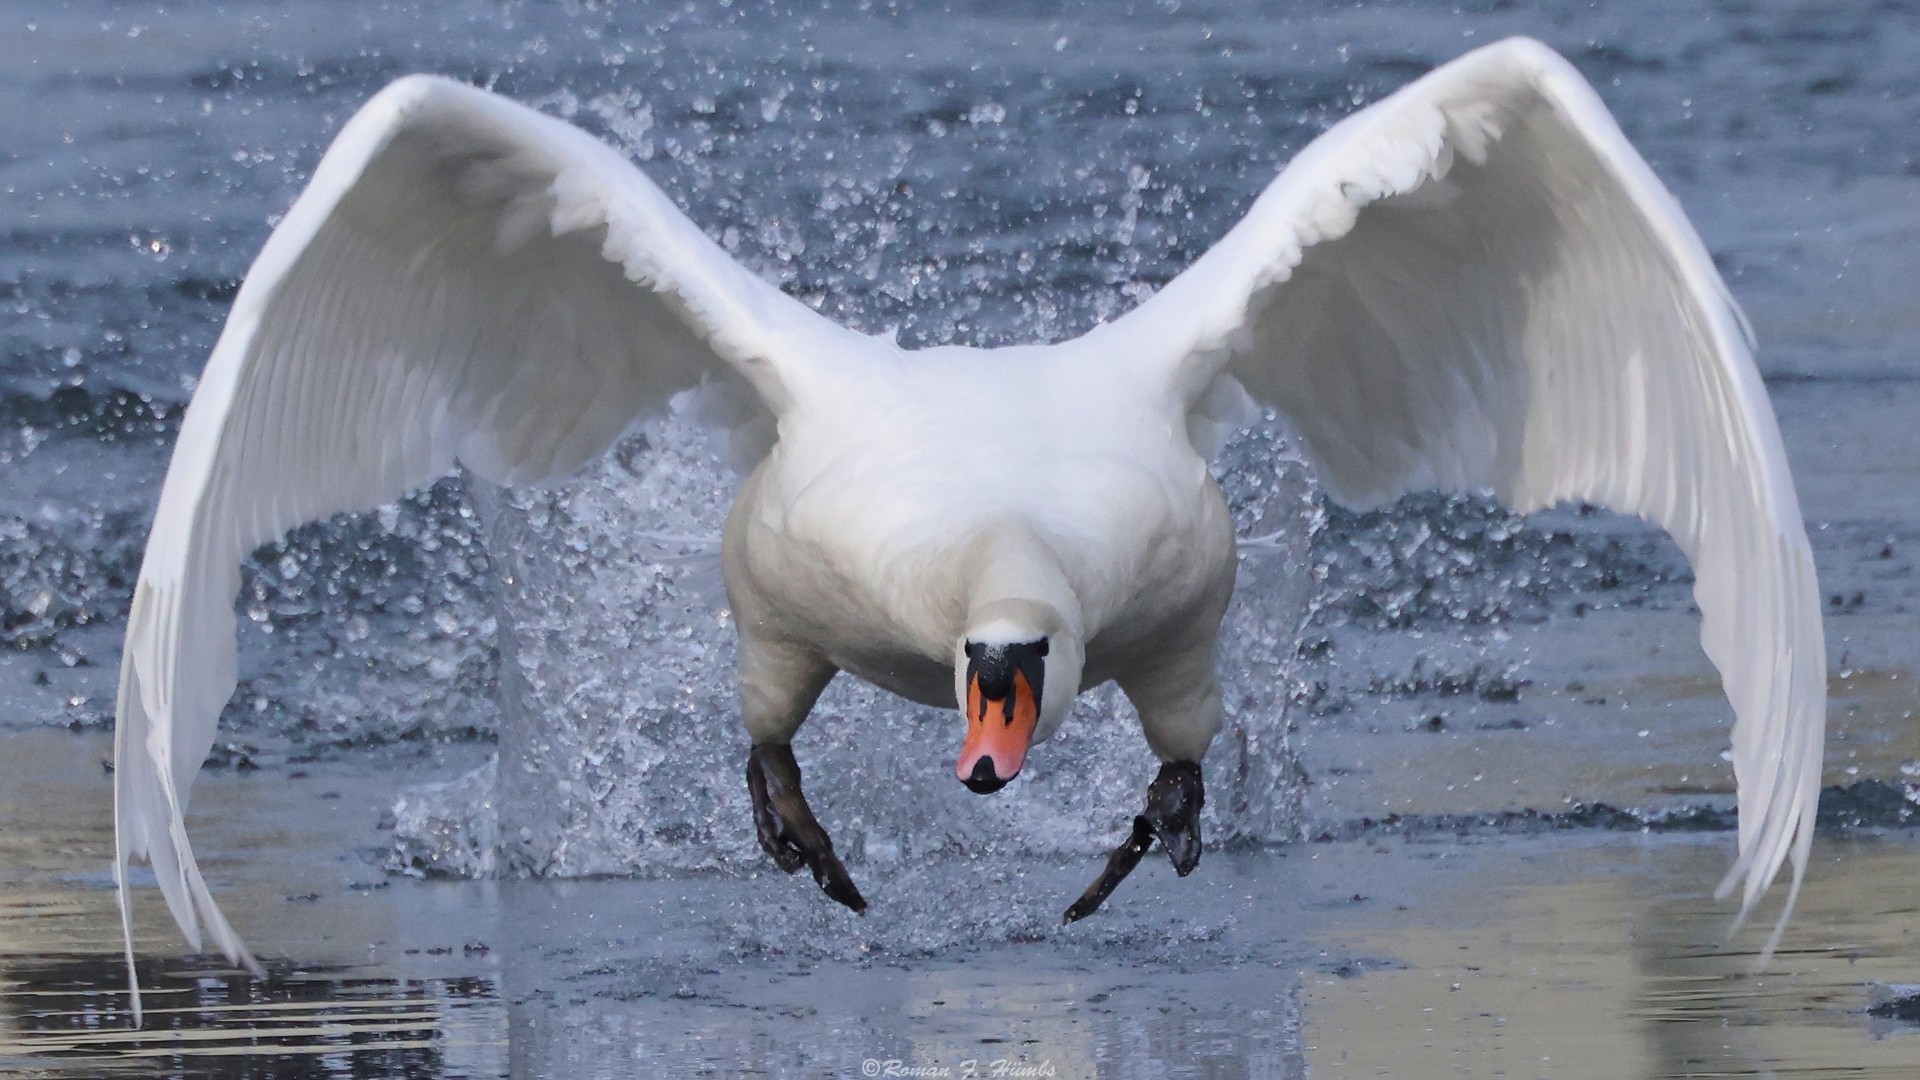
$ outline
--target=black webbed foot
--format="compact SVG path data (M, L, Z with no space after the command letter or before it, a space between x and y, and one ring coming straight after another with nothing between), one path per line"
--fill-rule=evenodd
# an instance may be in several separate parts
M833 849L829 836L814 816L802 793L799 768L789 744L764 744L753 747L748 760L747 777L757 835L762 847L781 869L791 874L804 865L810 868L818 884L829 897L857 913L865 911L866 903Z
M1193 762L1165 763L1149 788L1145 810L1135 818L1129 837L1114 850L1103 873L1066 911L1064 921L1070 923L1092 914L1133 870L1156 838L1167 851L1178 875L1184 877L1196 867L1203 849L1198 825L1205 795L1200 766Z

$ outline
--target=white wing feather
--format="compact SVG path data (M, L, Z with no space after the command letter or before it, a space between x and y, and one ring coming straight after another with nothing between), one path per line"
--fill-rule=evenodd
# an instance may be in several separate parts
M498 483L526 482L565 474L606 449L637 416L708 380L745 380L760 404L738 427L769 430L806 358L863 348L867 339L831 324L734 263L621 155L575 128L503 99L445 79L411 76L379 93L344 128L250 270L184 419L136 585L121 674L116 735L116 877L132 963L125 876L129 857L149 857L172 913L196 949L204 924L214 946L233 960L259 970L201 880L183 825L190 790L236 682L234 601L242 557L293 526L341 511L375 506L445 473L456 461Z
M1578 499L1647 518L1665 527L1693 564L1705 646L1736 712L1733 745L1739 804L1739 856L1719 891L1741 885L1743 919L1790 856L1794 868L1789 900L1765 952L1775 948L1803 879L1819 793L1826 696L1825 653L1814 567L1775 418L1750 353L1750 332L1696 233L1578 72L1542 44L1518 38L1473 52L1340 123L1299 154L1220 243L1136 311L1082 340L1170 381L1177 400L1204 422L1226 376L1281 411L1302 438L1331 494L1352 506L1376 506L1415 488L1488 489L1521 511Z

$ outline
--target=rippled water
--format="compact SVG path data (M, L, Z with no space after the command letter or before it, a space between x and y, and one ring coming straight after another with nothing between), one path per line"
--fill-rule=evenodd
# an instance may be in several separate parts
M1581 829L1528 836L1469 822L1417 835L1383 830L1277 850L1212 855L1189 880L1148 864L1097 920L1012 941L987 940L918 955L889 946L880 902L866 919L818 926L822 906L782 875L460 883L385 876L379 869L379 795L409 770L451 762L321 763L292 776L226 771L210 774L197 825L230 905L270 947L266 982L204 960L175 959L161 907L143 896L140 942L153 1019L140 1033L127 1029L112 900L101 865L106 811L85 801L106 738L40 731L0 736L5 865L32 869L0 882L0 1070L40 1076L627 1076L657 1073L856 1075L868 1059L958 1068L964 1060L1050 1063L1059 1077L1134 1075L1261 1077L1481 1074L1592 1078L1689 1076L1904 1077L1920 1067L1920 1028L1900 1014L1920 976L1910 945L1920 914L1920 843L1906 830L1854 829L1818 842L1814 882L1776 965L1754 974L1752 950L1725 942L1726 909L1707 898L1729 835ZM1041 859L967 877L971 904L1051 911L1084 880L1085 861ZM860 946L844 956L740 944L741 928L802 926Z
M104 730L130 580L179 413L244 268L342 120L387 79L414 69L453 73L539 105L620 144L736 257L832 316L912 345L1062 339L1128 307L1206 248L1294 151L1336 118L1475 44L1526 31L1568 53L1688 208L1754 322L1829 595L1835 704L1828 781L1875 827L1903 827L1912 769L1920 457L1912 279L1920 233L1920 16L1903 5L1514 5L1163 3L1127 5L736 3L722 5L259 3L189 10L85 0L2 12L0 188L0 731ZM1171 885L1143 884L1118 924L1060 938L1051 915L1137 800L1147 767L1116 698L1096 694L1008 799L974 800L943 778L950 718L840 684L801 746L810 786L862 882L895 911L853 933L793 881L763 872L746 828L726 678L730 637L691 567L652 550L600 558L627 521L674 534L712 533L729 481L696 438L668 423L561 492L500 497L451 480L376 514L310 527L255 557L243 589L243 674L209 781L258 784L258 814L315 769L366 770L367 835L307 832L314 849L358 851L346 876L372 897L497 886L410 883L385 868L468 869L478 785L439 790L499 750L521 795L502 800L505 869L671 874L601 902L667 908L680 879L722 913L680 957L748 955L754 977L804 957L856 1000L862 948L947 964L954 949L997 947L966 1023L909 994L870 1009L869 1035L953 1050L957 1040L1097 992L1233 1002L1133 1044L1093 1001L1033 1045L1087 1047L1077 1061L1173 1072L1189 1049L1218 1044L1218 1075L1344 1074L1329 1046L1383 1045L1389 1070L1419 1053L1352 1020L1311 975L1232 984L1222 972L1314 970L1309 926L1275 917L1300 856L1243 856L1247 910L1211 908ZM1565 837L1618 818L1726 823L1725 708L1696 645L1686 571L1665 539L1631 523L1562 510L1524 522L1476 500L1418 500L1292 533L1306 551L1252 566L1228 648L1239 731L1215 749L1216 835L1343 838L1525 831L1543 815ZM291 957L270 989L177 963L178 1026L239 1048L251 1009L284 1009L292 1057L236 1052L192 1068L231 1075L482 1074L579 1058L575 1076L611 1070L663 1014L621 1004L639 982L659 1001L748 1003L740 986L657 986L578 943L551 945L531 989L507 987L458 941L338 923L339 936L457 950L443 970L389 968L301 936L293 918L297 863L242 873L279 843L254 834L208 841L219 880L255 882L226 901L256 945ZM40 1069L76 1030L115 1023L111 925L102 921L106 781L81 768L45 793L59 826L5 850L0 953L0 1068ZM1812 950L1903 933L1888 904L1848 906L1838 892L1798 929ZM1446 967L1415 938L1386 931L1365 952L1393 972L1325 983L1381 995ZM1605 910L1532 890L1514 878L1513 920L1567 903L1581 956L1599 962L1626 931ZM1244 531L1315 515L1265 473L1240 471ZM1666 971L1717 930L1708 908L1688 898L1651 909L1695 935L1637 964ZM1906 864L1838 846L1831 880L1877 898ZM796 1012L784 1030L813 1056L761 1056L774 1071L857 1067ZM1688 1006L1705 1018L1779 1019L1733 983L1715 982ZM1221 934L1207 975L1166 966L1185 932ZM1869 1045L1820 1042L1841 1058L1894 1061L1911 1042L1896 1026ZM1550 879L1615 880L1551 846L1536 850ZM1020 894L1014 905L949 899L973 874ZM580 654L627 662L643 646L655 666L589 681ZM164 913L146 904L141 955L177 949ZM1869 976L1821 966L1836 1002L1900 971ZM884 739L857 753L837 731L878 712ZM558 986L608 965L575 1017ZM1719 866L1732 841L1719 837L1670 856ZM668 747L660 731L685 716L700 722L698 744ZM562 699L594 706L563 725L532 723ZM1825 1029L1842 1041L1868 1029L1837 1004ZM501 559L544 588L496 592ZM739 1010L758 1019L808 1004L775 996ZM444 910L497 919L486 890ZM669 1046L690 1054L715 1032L701 1020ZM1496 934L1471 946L1508 959L1530 955ZM1507 1012L1538 1043L1572 1034ZM1434 893L1437 926L1475 907ZM726 906L746 887L781 918ZM1661 870L1653 879L1689 897L1702 883ZM400 834L372 827L401 792ZM1361 904L1347 932L1395 920ZM38 756L0 764L11 791ZM1271 459L1270 431L1235 452ZM1019 892L1026 857L1047 887ZM1682 1070L1663 1050L1641 1072Z

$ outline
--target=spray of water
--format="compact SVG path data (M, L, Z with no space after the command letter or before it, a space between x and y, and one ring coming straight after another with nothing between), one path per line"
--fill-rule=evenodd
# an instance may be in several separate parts
M747 744L733 687L734 633L711 553L736 483L689 420L670 416L655 423L560 490L536 492L473 489L497 577L500 666L498 761L455 783L409 792L397 809L397 864L459 875L601 875L696 871L759 872L765 860L754 839L743 772ZM953 781L949 762L962 734L956 711L922 708L843 675L832 685L795 741L811 799L868 896L890 912L882 934L895 948L936 948L945 940L981 940L980 914L948 902L961 880L989 880L1034 857L1099 857L1120 839L1157 767L1125 698L1109 685L1084 694L1063 731L1035 752L1015 786L984 800ZM1286 736L1298 640L1316 589L1308 554L1321 518L1305 468L1281 435L1265 426L1244 434L1225 450L1220 467L1242 537L1241 576L1222 642L1227 723L1205 763L1211 785L1205 831L1212 844L1287 841L1299 833L1302 784ZM997 936L1020 937L1058 920L1059 897L1027 911L1008 912ZM776 923L803 941L834 913L810 902ZM765 920L742 921L739 945L777 947Z

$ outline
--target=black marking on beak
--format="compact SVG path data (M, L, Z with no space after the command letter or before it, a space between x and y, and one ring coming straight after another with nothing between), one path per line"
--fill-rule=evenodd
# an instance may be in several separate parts
M991 756L982 756L976 763L972 772L963 782L968 789L978 794L986 795L996 792L1007 784L1008 780L997 776Z
M992 645L968 641L965 646L968 663L968 682L978 685L981 702L981 719L985 719L988 702L1002 703L1005 723L1012 725L1014 718L1015 672L1024 676L1033 694L1036 713L1042 700L1045 667L1044 660L1049 651L1048 639L1042 638L1034 642Z

